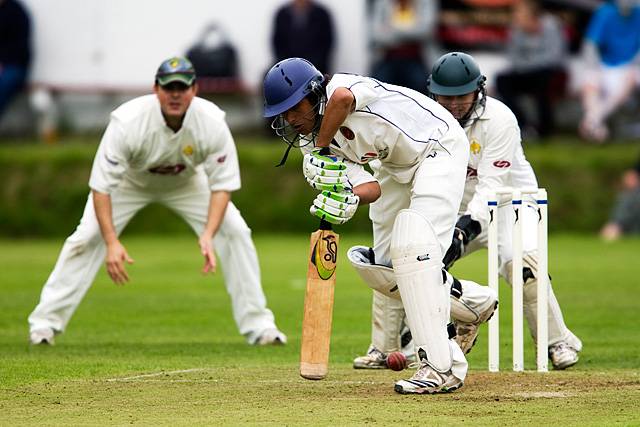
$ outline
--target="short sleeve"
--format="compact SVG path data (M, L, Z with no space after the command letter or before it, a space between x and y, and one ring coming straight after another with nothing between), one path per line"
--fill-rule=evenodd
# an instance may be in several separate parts
M110 194L117 188L127 168L130 157L130 150L127 146L124 130L118 120L112 117L110 122L106 129L101 141L93 163L89 184L90 188L101 193Z

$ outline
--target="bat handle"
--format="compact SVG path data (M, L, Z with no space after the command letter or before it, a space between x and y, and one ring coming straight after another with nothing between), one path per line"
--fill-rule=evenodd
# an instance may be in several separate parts
M323 219L321 219L319 229L324 230L332 230L332 224L327 221ZM322 155L330 155L331 153L330 149L327 145L327 147L323 147L321 148L319 153Z
M329 222L321 218L319 228L321 230L332 230L332 224Z

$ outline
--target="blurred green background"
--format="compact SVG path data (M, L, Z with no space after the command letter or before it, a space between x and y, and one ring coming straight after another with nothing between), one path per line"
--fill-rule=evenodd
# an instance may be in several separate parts
M0 234L9 237L34 236L65 236L71 233L80 219L89 189L87 185L93 159L100 136L86 136L67 139L55 145L34 144L30 141L8 141L0 145L0 180L3 184L0 194ZM550 230L595 233L606 220L616 195L618 181L623 170L632 166L640 151L640 146L631 142L613 142L602 146L590 145L572 137L559 137L540 144L525 144L525 154L536 172L540 186L547 187L549 194ZM285 147L279 140L245 135L236 137L242 176L243 189L233 194L233 200L240 209L250 227L255 231L308 231L315 227L315 221L306 211L316 193L305 182L300 169L300 151L293 150L286 165L276 168ZM142 211L127 228L127 233L164 233L185 230L186 225L170 211L160 206L150 206ZM360 211L353 220L340 228L346 231L369 232L370 226L366 213Z

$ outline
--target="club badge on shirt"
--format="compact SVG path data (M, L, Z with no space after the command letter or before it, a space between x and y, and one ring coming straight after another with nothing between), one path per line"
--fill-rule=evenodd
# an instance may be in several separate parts
M190 156L193 154L194 150L193 146L191 145L186 145L183 149L182 151L185 155Z
M481 146L477 140L478 139L476 139L472 137L470 141L470 149L471 153L476 155L480 153L481 149Z

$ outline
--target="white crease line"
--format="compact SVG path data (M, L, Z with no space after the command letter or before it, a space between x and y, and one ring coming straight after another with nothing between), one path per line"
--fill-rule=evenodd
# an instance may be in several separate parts
M110 378L105 380L109 382L126 381L134 381L140 379L156 377L166 375L171 375L201 371L208 370L204 368L192 368L190 369L170 371L163 371L147 374L143 374L134 376L117 378Z
M203 371L207 369L193 369L189 370L162 372L128 377L107 379L108 382L124 382L147 383L221 383L228 382L228 380L222 379L152 379L150 378L165 375L169 375L188 372ZM379 381L351 381L329 380L324 380L320 383L327 384L350 385L389 385L389 382ZM301 383L300 379L292 379L290 380L254 380L250 383L275 384L290 384Z

